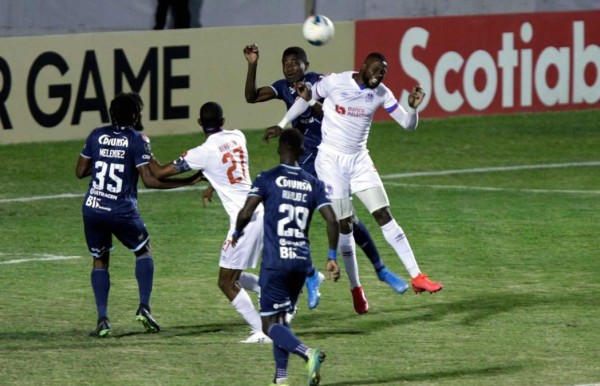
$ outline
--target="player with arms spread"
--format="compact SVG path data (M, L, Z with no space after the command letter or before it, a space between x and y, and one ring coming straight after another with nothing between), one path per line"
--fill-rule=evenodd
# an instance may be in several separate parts
M332 200L337 217L340 222L340 252L345 261L356 260L352 224L352 214L351 195L355 194L365 205L380 227L387 242L393 247L412 279L413 290L417 293L425 291L432 293L443 289L442 285L432 281L421 272L404 232L392 216L389 201L382 182L367 149L367 141L375 111L382 106L405 130L415 130L418 124L418 114L416 110L424 98L423 90L417 85L408 98L409 106L415 111L409 113L399 104L390 90L382 83L387 71L387 60L382 53L371 53L366 58L358 72L352 71L331 74L324 77L311 88L302 83L296 83L296 89L303 98L298 98L283 119L277 126L284 127L318 100L324 99L323 106L322 140L315 163L318 176L325 182L330 191ZM358 270L354 278L358 282Z
M111 101L110 110L112 125L98 128L92 131L88 137L76 165L76 175L79 179L91 176L89 187L83 202L82 208L85 236L89 250L93 257L93 269L91 273L91 283L95 298L98 316L97 328L91 335L105 338L111 331L108 315L108 298L110 286L109 263L113 235L135 254L136 258L135 274L138 282L140 303L135 318L143 324L147 332L158 332L161 328L151 314L149 305L153 284L154 266L147 229L137 209L137 185L139 175L147 188L162 189L175 188L199 182L202 178L201 172L184 179L157 179L151 172L148 165L152 156L149 138L134 129L140 121L140 104L131 95L120 94Z
M220 268L218 282L219 287L237 311L251 327L251 335L241 343L270 343L270 339L262 333L261 319L246 289L259 293L258 277L242 270L256 267L263 244L263 206L258 207L253 214L252 221L247 230L248 235L236 249L231 247L231 235L234 229L236 217L251 187L248 152L244 134L239 130L224 130L223 110L217 102L207 102L201 107L198 122L202 127L206 138L204 143L184 153L180 158L165 165L161 165L153 161L151 165L153 173L161 178L178 174L190 170L201 170L205 177L216 191L230 219L230 229L223 244L219 264Z
M309 227L313 213L317 208L326 221L329 250L326 266L327 271L337 280L340 274L336 259L339 230L338 224L323 182L300 168L297 162L302 153L302 135L298 130L289 129L283 131L279 140L280 165L268 171L260 173L255 180L244 205L238 215L232 241L236 249L246 236L247 226L252 220L253 214L262 202L265 208L264 227L264 248L259 277L261 290L260 309L263 330L273 341L273 350L276 367L274 383L278 385L287 384L287 366L290 353L300 356L307 362L309 385L318 385L320 380L320 367L325 358L325 353L318 349L310 348L297 338L285 320L285 314L294 308L306 278L307 271L312 265L309 238Z
M244 55L248 63L248 69L245 87L245 95L248 103L264 102L274 99L281 99L288 109L293 105L298 95L294 87L296 82L301 82L310 87L322 78L321 74L308 71L309 64L306 53L301 47L289 47L284 50L282 57L282 67L284 78L276 81L269 86L256 87L256 77L259 55L258 47L254 44L244 47ZM321 129L323 114L321 101L316 101L292 121L292 126L304 133L304 152L299 161L301 167L316 177L315 161L322 138ZM362 222L354 214L353 219L353 237L371 262L380 280L385 282L398 293L406 292L408 285L400 278L386 267L369 232ZM367 312L368 306L359 281L351 283L354 304L355 310L359 313ZM318 300L318 287L320 283L310 272L307 281L309 308ZM282 127L275 126L267 129L264 137L266 141L281 134ZM356 268L348 265L347 272L355 272ZM352 281L357 276L350 274L349 277ZM351 265L354 261L348 261Z

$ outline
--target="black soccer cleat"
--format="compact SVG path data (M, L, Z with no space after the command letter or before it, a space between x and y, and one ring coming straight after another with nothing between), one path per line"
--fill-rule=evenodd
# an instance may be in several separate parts
M98 320L98 323L96 328L92 333L91 331L90 336L94 337L103 338L107 336L111 333L111 328L110 323L108 318L102 318Z
M152 333L156 333L160 331L160 327L156 320L152 317L149 306L140 305L136 313L136 320L142 324L147 332Z

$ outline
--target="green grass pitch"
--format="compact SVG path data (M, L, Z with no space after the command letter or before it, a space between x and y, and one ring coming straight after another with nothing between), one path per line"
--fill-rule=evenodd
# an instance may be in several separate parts
M355 315L345 272L339 283L324 282L320 307L309 312L303 295L293 329L306 344L326 350L329 356L322 369L322 385L580 385L600 382L600 109L574 112L422 120L418 130L409 134L390 122L374 125L368 144L390 198L393 215L406 232L422 270L444 284L444 290L434 295L397 294L378 280L368 260L359 250L361 280L371 306L368 315ZM217 287L219 250L229 222L217 198L207 209L201 203L202 184L191 190L139 193L139 208L150 232L156 266L152 308L163 329L159 334L145 334L134 318L138 300L133 255L118 243L112 255L109 309L113 332L106 340L87 337L95 326L96 316L90 281L91 260L85 247L80 206L88 182L75 179L74 168L83 141L0 145L0 385L269 385L274 369L270 345L239 345L250 331ZM260 131L247 131L252 176L277 164L276 143L263 144ZM154 153L163 163L205 140L199 129L196 135L153 137ZM357 202L358 213L371 232L388 267L406 279L406 271L363 206ZM322 270L327 252L323 220L315 215L311 231L313 258ZM290 357L289 378L292 385L305 384L305 368L300 358Z

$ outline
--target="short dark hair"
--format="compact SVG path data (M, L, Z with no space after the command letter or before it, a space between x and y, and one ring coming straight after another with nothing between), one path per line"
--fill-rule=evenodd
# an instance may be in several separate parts
M304 63L308 63L307 55L303 48L295 46L291 47L289 47L283 51L282 60L284 56L295 55L297 59Z
M377 52L373 52L369 54L368 54L364 61L366 62L372 59L376 59L385 62L387 62L386 56L381 53Z
M293 128L289 129L284 129L281 133L279 140L279 145L284 146L289 148L289 150L296 151L302 149L303 145L304 137L303 133L296 129Z
M140 112L138 103L128 94L120 93L111 101L110 108L110 112L113 125L128 126L134 126L139 119Z
M207 102L201 106L199 114L201 123L204 128L220 128L223 118L223 111L221 106L218 103L210 101L212 102Z

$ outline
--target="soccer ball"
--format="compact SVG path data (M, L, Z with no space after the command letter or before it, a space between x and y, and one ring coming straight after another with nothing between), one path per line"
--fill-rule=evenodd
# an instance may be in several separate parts
M317 46L325 45L327 43L334 37L335 30L334 25L330 19L323 15L310 15L305 21L303 25L303 37L311 44Z

